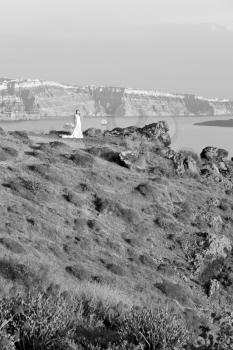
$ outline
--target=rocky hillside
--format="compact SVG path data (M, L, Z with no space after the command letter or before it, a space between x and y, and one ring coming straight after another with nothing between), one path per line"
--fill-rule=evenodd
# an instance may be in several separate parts
M231 319L233 283L233 164L225 150L209 147L205 148L200 156L185 152L176 152L171 149L168 128L165 122L158 122L139 129L134 127L104 132L92 129L86 131L84 140L60 140L54 131L51 135L28 135L23 132L4 133L1 129L0 144L0 291L3 295L16 290L34 287L55 292L59 290L76 292L82 283L89 283L89 291L104 290L110 286L120 291L116 295L126 294L133 302L152 307L160 303L169 303L178 309L194 333L201 336L203 341L207 341L209 333L213 340L219 334L224 338L229 330L223 326ZM217 347L197 347L187 349L217 349Z
M53 82L37 80L24 80L0 79L0 119L4 120L27 119L34 119L43 118L49 116L57 116L62 117L72 115L77 105L85 116L119 116L123 117L132 116L188 116L203 115L207 116L220 115L232 115L233 111L233 102L228 100L208 99L194 95L170 94L160 93L156 91L152 91L136 90L124 88L108 87L88 86L82 87L66 85Z

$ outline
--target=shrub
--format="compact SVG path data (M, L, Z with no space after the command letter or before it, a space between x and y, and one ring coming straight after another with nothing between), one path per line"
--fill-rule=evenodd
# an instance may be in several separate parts
M183 318L177 314L168 307L158 308L156 310L138 310L134 309L126 316L121 324L120 331L120 337L122 341L126 341L137 346L142 345L144 349L172 350L177 349L177 350L182 349L189 339L189 333Z
M73 331L74 323L74 309L72 305L67 302L64 298L60 297L49 296L40 293L33 295L29 293L25 298L19 295L10 299L2 299L0 302L0 313L6 324L5 329L9 337L17 337L15 344L17 350L31 350L62 349L69 334Z
M181 350L186 343L189 337L187 328L183 318L167 307L157 309L153 311L140 308L136 306L132 307L126 295L118 290L107 286L99 286L92 283L82 282L75 298L64 294L58 296L39 293L2 299L0 303L0 349L5 350L56 350L81 349L131 350L148 350L152 349L165 350ZM128 305L123 304L128 301Z

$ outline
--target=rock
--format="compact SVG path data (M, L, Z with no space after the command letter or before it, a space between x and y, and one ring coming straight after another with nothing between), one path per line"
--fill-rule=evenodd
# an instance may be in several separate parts
M217 155L218 159L226 160L228 157L228 151L227 151L224 149L218 149L218 157Z
M100 129L90 128L86 130L83 133L84 136L87 137L102 137L103 135L103 131Z
M213 163L212 164L208 164L204 166L201 170L201 175L207 176L207 177L212 175L219 176L220 174L218 167Z
M226 164L222 161L218 163L218 167L219 171L228 171L228 168Z
M186 157L183 153L179 152L177 152L169 148L162 150L161 154L165 157L172 160L174 165L175 170L177 174L177 175L182 176L187 170L192 173L196 174L199 172L198 170L196 161L190 156L188 156Z
M198 174L199 172L199 170L198 170L196 161L190 156L189 155L186 159L185 157L184 164L185 168L190 172L194 174Z
M155 139L159 139L163 144L166 147L170 145L171 143L171 139L169 133L168 134L169 128L167 122L163 121L159 121L158 123L153 123L145 126L141 129L139 131L140 134L149 138Z
M213 175L215 176L215 180L219 182L225 182L224 178L230 182L232 182L232 171L230 162L227 160L228 154L229 153L225 150L214 147L205 147L201 153L201 158L207 162L209 163L204 165L206 166L201 170L202 175L204 175L208 176ZM229 183L227 186L229 187Z
M228 153L226 150L215 147L207 146L209 147L204 148L201 153L200 155L202 159L209 161L213 161L216 160L220 161L223 160L223 161L227 159L228 155Z
M131 169L135 164L138 159L138 155L131 151L124 151L120 153L119 154L120 160L124 163L127 168Z
M112 130L108 130L104 132L104 136L114 136L121 137L130 136L134 134L138 134L138 135L146 137L147 139L160 141L161 142L161 146L166 147L170 145L171 143L171 139L169 133L168 134L169 129L168 124L164 121L159 121L158 123L154 123L147 125L142 128L137 128L136 126L132 126L125 128L116 128Z
M104 132L104 136L113 136L117 137L128 136L134 135L133 134L138 132L139 128L138 128L135 126L129 126L131 127L121 128L115 128L111 130L107 130Z

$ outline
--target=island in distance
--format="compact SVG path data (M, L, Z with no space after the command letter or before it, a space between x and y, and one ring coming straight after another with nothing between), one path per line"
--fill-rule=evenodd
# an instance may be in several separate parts
M210 126L227 127L233 127L233 119L229 119L225 120L211 120L203 122L196 123L193 125L206 126Z

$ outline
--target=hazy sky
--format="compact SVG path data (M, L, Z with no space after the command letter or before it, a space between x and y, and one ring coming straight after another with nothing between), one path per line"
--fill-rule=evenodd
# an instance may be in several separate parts
M26 77L46 79L79 84L100 84L118 86L126 86L175 92L191 92L207 96L233 97L233 0L0 0L0 41L1 45L0 64L0 77Z

